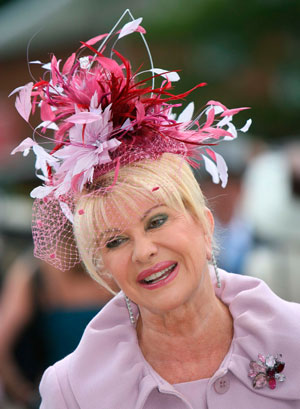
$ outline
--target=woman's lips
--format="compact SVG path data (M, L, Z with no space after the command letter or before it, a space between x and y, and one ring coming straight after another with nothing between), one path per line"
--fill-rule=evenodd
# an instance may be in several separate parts
M137 281L140 282L146 278L167 268L168 268L173 265L177 263L176 262L172 260L168 260L170 261L166 261L160 262L156 264L152 267L148 269L146 269L139 273L137 277Z
M179 267L178 263L174 263L169 265L169 269L160 276L159 276L148 282L145 279L138 282L143 287L147 289L152 290L159 288L166 285L172 281L177 275L179 271ZM148 276L150 275L146 276L149 277L152 275ZM165 269L160 270L161 271Z

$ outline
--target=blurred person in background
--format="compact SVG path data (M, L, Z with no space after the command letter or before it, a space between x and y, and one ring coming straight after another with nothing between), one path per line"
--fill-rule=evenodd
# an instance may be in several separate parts
M257 153L264 148L264 144L244 137L237 140L232 143L221 145L218 151L224 158L230 169L230 177L225 191L220 185L210 183L207 177L198 176L199 182L206 198L209 206L213 213L215 222L215 234L218 250L216 253L216 258L219 266L229 272L236 274L244 274L247 257L253 246L253 228L251 222L243 212L242 207L244 192L244 176L247 169L248 165Z
M264 279L277 294L287 300L300 302L300 277L299 272L300 256L300 143L296 140L291 140L278 147L274 147L256 157L251 163L246 173L244 189L245 193L242 206L244 217L253 225L254 243L252 250L248 255L244 273Z
M87 324L111 297L110 293L100 287L78 266L63 273L49 264L32 258L32 248L13 262L6 274L0 298L0 378L2 382L3 392L11 404L19 404L22 408L31 409L38 408L40 400L37 388L42 374L45 368L72 352L77 346Z
M63 274L52 266L33 257L32 248L28 248L32 242L31 225L32 201L25 194L37 185L31 178L31 173L22 162L19 166L9 166L16 171L8 171L1 179L3 188L0 195L0 302L0 378L1 384L0 409L38 408L39 404L38 384L45 368L73 351L79 342L85 327L90 320L103 306L112 295L95 284L79 265Z

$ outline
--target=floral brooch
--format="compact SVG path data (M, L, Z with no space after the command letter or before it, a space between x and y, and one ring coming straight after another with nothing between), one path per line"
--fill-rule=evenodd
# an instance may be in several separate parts
M260 389L267 385L268 385L271 390L276 388L277 381L282 382L286 379L285 375L282 372L286 364L282 360L282 354L274 355L276 356L270 355L265 356L261 354L258 354L258 361L251 360L249 365L250 369L249 370L248 375L252 380L252 384L255 389Z

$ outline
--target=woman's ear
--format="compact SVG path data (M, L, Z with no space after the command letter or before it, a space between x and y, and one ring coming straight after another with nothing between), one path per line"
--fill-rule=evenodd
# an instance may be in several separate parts
M212 256L212 241L214 230L214 219L211 211L207 208L205 208L205 218L206 220L205 233L206 253L207 260L211 260Z

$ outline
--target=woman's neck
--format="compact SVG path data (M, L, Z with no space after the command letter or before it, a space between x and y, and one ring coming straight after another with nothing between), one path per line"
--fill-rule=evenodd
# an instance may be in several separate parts
M228 308L215 296L212 286L209 281L208 288L203 287L185 304L172 311L161 314L152 313L147 310L140 309L140 316L137 326L137 333L140 347L145 358L159 374L171 383L176 383L211 377L220 365L229 349L233 335L233 327L232 318Z

